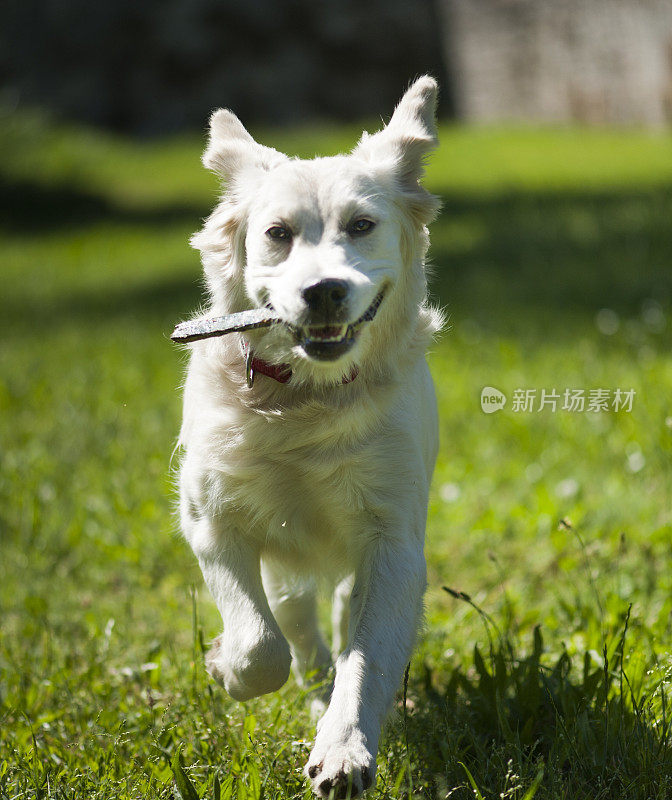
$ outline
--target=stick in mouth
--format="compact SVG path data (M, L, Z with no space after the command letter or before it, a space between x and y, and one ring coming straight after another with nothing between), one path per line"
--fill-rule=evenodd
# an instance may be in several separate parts
M190 320L177 325L170 337L173 341L180 343L187 343L212 337L219 336L234 332L241 332L253 329L268 327L281 322L274 311L267 308L253 309L212 318Z
M292 331L298 340L304 343L311 340L310 333L315 331L315 338L318 342L331 344L336 340L346 340L352 343L360 328L375 317L384 296L384 291L380 291L376 296L370 306L355 322L342 326L315 326L302 328L285 322L277 316L277 312L268 307L248 310L212 318L199 318L180 323L175 328L170 338L177 343L187 343L234 332L243 332L249 330L268 327L277 324L284 324Z

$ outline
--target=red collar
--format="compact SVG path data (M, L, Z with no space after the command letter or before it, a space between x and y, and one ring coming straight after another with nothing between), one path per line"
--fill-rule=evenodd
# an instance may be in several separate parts
M251 350L249 342L243 340L243 351L246 361L246 374L247 384L251 389L256 373L262 374L275 380L280 383L287 383L290 379L292 375L292 368L287 364L271 364L261 359L257 358ZM349 376L345 376L341 382L344 385L350 383L356 379L359 371L357 367L353 366Z

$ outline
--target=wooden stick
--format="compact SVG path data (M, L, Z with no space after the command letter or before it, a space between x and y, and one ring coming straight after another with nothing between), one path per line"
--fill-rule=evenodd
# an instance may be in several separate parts
M263 328L282 322L274 312L266 308L259 308L208 319L199 318L181 323L176 326L170 338L175 342L186 343L216 336L220 336L234 332L240 332L257 328Z

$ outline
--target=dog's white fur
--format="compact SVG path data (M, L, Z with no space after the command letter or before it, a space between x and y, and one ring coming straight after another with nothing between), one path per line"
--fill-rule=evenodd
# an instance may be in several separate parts
M268 362L290 364L293 374L287 385L261 375L247 388L239 334L194 343L185 387L181 475L181 524L223 619L223 630L208 655L208 668L234 699L242 700L279 689L287 680L292 659L300 677L315 669L325 677L332 659L316 623L315 586L321 575L338 582L334 607L335 679L306 769L317 795L360 793L373 782L380 729L401 679L419 628L426 577L423 549L428 491L437 449L436 405L424 351L440 323L440 315L427 305L424 260L428 242L426 225L436 214L438 203L419 183L425 155L437 144L435 122L436 82L426 75L410 86L384 130L364 136L350 155L308 160L291 159L256 142L228 109L215 112L203 164L220 175L226 186L222 200L192 242L200 249L211 299L208 315L223 314L271 303L285 322L299 324L307 312L301 289L322 279L342 279L349 287L348 321L357 320L382 288L386 295L375 319L365 325L352 349L334 362L311 359L287 327L280 325L246 335L256 355ZM266 232L279 223L292 229L292 242L273 240ZM353 235L347 226L358 217L376 222L365 235ZM342 383L356 365L356 380Z

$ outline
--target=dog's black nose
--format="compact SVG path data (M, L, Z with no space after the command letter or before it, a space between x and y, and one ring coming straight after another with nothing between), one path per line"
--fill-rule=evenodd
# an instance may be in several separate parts
M346 304L349 288L347 281L336 279L326 279L302 289L302 296L306 303L310 312L316 316L323 318L327 321L338 320L342 315Z

